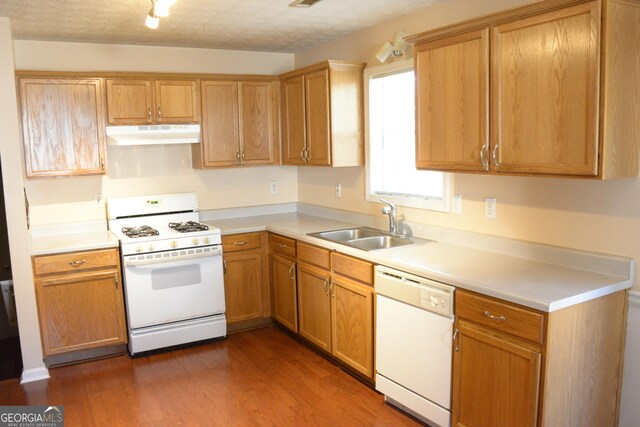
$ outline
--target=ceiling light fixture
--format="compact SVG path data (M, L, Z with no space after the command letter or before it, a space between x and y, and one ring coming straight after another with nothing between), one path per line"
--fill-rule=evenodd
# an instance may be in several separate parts
M290 7L303 8L307 8L312 6L322 0L294 0L293 2L289 4Z
M406 33L402 31L396 34L394 40L393 44L387 41L384 43L376 53L375 56L382 64L391 56L394 58L396 58L404 55L405 51L409 44L404 40Z
M151 0L152 5L147 16L145 21L145 25L149 28L153 29L157 29L159 25L159 18L169 16L170 8L177 0Z

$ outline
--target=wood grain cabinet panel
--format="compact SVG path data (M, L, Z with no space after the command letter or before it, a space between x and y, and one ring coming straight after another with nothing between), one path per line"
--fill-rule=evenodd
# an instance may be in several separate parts
M415 35L407 38L415 47L417 146L416 167L428 169L463 172L486 172L495 174L561 176L605 179L637 176L640 171L640 109L637 102L640 86L637 79L628 77L640 73L640 51L637 47L640 0L546 0L518 8Z
M337 358L369 379L373 380L374 375L373 340L374 292L372 287L363 285L352 280L336 275L331 283L331 290L332 354Z
M489 141L488 137L489 67L489 31L485 29L457 36L418 45L415 52L417 137L416 146L416 164L418 168L449 170L479 171L488 170L488 159Z
M224 257L224 274L227 322L231 323L253 319L262 318L264 314L263 307L263 299L262 290L263 286L262 269L262 256L259 249L254 249L228 253Z
M339 167L361 165L363 156L363 72L364 64L335 61L327 61L281 75L282 107L282 143L283 163L295 165L319 165Z
M277 161L276 146L278 139L278 129L276 125L276 112L275 81L245 81L203 80L201 84L202 120L203 143L192 146L193 164L196 168L273 164Z
M299 334L321 349L329 353L331 352L331 327L330 306L329 289L331 277L329 271L312 266L305 263L298 263L298 294Z
M49 260L55 268L34 268L37 301L43 351L46 357L54 355L127 343L127 339L124 312L123 292L117 250L112 250L82 252L58 255L33 257L34 265L46 266ZM85 259L93 261L82 264L87 268L81 271L72 272L55 267L61 264L61 258L66 256L70 259Z
M154 80L154 86L156 109L156 123L190 123L199 121L198 93L197 82L194 80Z
M298 333L298 306L296 268L296 261L286 257L276 254L271 254L271 263L272 285L274 294L273 299L273 317L279 323L294 332Z
M106 79L106 89L107 103L108 123L115 125L141 125L153 123L155 116L152 83L150 80L136 79L129 80L125 79Z
M25 160L27 177L45 177L101 174L105 174L105 150L104 117L102 83L100 79L94 78L81 79L71 78L20 78L19 83Z
M492 27L493 65L493 113L492 165L495 172L506 172L575 175L597 175L598 135L598 103L600 6L596 1Z

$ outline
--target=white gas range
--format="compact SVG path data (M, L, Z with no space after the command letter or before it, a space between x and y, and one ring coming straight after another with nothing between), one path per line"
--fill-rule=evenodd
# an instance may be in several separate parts
M219 230L200 223L196 196L192 193L108 199L109 230L120 239L129 340L128 347L132 355L146 351L225 336L226 326L221 238Z

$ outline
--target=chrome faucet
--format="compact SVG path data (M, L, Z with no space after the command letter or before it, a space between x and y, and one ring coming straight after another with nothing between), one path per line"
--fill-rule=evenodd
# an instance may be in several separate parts
M395 205L388 201L381 198L380 201L388 205L387 206L383 206L381 210L382 214L388 215L389 219L389 232L394 236L398 235L397 213L397 209Z

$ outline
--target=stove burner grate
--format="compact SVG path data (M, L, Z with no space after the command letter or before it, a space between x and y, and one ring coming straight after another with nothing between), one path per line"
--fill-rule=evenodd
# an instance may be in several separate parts
M193 221L189 221L180 223L171 222L167 225L170 226L168 227L181 233L195 232L200 231L204 231L209 230L209 226Z
M146 237L151 236L159 235L158 230L146 225L138 227L123 227L121 230L125 236L132 238Z

